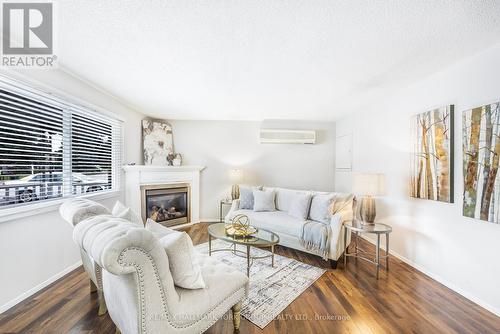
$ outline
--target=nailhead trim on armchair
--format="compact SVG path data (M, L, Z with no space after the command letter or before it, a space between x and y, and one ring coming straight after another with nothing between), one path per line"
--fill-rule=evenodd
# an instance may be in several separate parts
M135 268L137 273L140 287L139 290L139 296L141 311L141 325L142 333L147 334L146 321L146 315L144 311L146 309L145 304L145 299L144 294L145 290L144 285L144 275L141 266L134 262L124 262L125 253L130 250L135 250L144 254L150 261L153 267L156 283L160 290L160 294L165 318L172 327L182 329L191 327L203 319L199 319L185 325L180 325L173 322L169 316L170 312L167 305L165 293L158 271L158 269L150 253L141 248L135 247L128 247L121 252L118 259L118 263L123 266L131 266ZM243 287L237 289L219 303L206 312L205 315L215 310L226 301L239 292L246 289ZM203 330L205 330L214 324L218 319L215 319L210 325Z

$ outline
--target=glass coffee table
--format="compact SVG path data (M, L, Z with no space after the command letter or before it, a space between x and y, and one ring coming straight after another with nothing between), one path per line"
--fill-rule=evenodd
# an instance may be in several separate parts
M247 259L247 276L249 276L250 268L253 262L253 260L271 257L271 266L274 267L274 246L279 243L279 236L273 232L262 229L258 229L256 233L248 237L238 237L227 235L225 229L225 223L217 223L211 224L208 228L209 240L209 256L211 256L212 252L229 251L237 256L244 257ZM225 248L212 250L212 238L219 239L233 244L230 248ZM250 247L265 248L270 247L271 251L271 255L259 256L251 256L251 252ZM236 248L236 245L242 245L246 247L246 252Z

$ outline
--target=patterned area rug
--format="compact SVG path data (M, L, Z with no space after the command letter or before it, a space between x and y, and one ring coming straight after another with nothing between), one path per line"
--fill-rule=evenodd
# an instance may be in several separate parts
M250 271L250 285L249 294L247 298L243 303L241 314L247 319L262 329L277 316L304 291L322 275L326 270L319 268L285 257L279 255L275 255L275 266L271 268L271 258L257 259L253 261ZM236 268L246 274L246 259L235 255L230 252L213 252L212 256L220 261ZM228 248L231 245L223 240L212 240L212 249ZM271 252L256 248L251 248L251 256L264 256ZM204 243L196 246L197 252L208 254L208 243ZM238 249L246 252L246 248L240 246Z

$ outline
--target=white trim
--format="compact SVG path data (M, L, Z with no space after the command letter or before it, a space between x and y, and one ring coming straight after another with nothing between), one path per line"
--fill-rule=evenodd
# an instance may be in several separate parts
M194 225L200 223L200 221L196 222L192 222L178 225L168 227L175 230L180 229L186 228Z
M66 200L74 197L86 198L94 200L102 200L110 198L121 197L121 191L117 190L112 190L110 191L106 191L85 195L64 197L52 200L41 201L37 203L33 203L0 209L0 223L37 215L44 213L58 210L59 206Z
M222 222L218 219L214 218L208 218L206 219L200 219L200 223L215 223Z
M156 172L172 172L195 171L202 171L206 166L191 165L179 166L168 166L146 165L126 165L122 167L125 172L137 171Z
M200 220L196 222L192 222L179 225L168 227L175 230L180 229L186 228L200 223L216 223L220 222L219 219L200 219Z
M25 292L1 306L0 307L0 314L4 313L4 312L18 304L29 297L40 291L77 268L83 264L81 260L70 266L41 283Z
M449 282L440 276L431 272L426 268L390 249L388 253L393 256L431 278L439 283L443 285L487 310L500 317L500 310L486 302L478 298L471 293L466 291L454 284ZM360 235L363 239L375 245L375 241L370 239L365 235ZM385 246L381 244L381 249L385 250Z

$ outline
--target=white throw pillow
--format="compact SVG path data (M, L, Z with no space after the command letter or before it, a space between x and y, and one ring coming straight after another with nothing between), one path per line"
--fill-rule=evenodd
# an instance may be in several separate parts
M130 208L125 206L124 204L119 201L116 201L116 202L112 209L112 215L115 217L120 218L124 218L129 214L130 210Z
M242 185L240 186L239 187L240 195L239 199L240 199L239 209L245 209L252 210L254 207L254 201L253 190L261 190L262 186L254 187Z
M128 220L131 222L142 226L143 222L141 218L132 210L119 201L117 201L114 206L112 210L112 214L114 217L121 218Z
M146 229L150 231L153 235L155 238L160 239L169 234L174 233L180 233L180 232L167 227L160 224L149 218L148 218L146 222Z
M168 257L170 270L173 278L174 284L177 286L188 289L196 289L205 288L205 283L202 276L201 270L195 258L195 250L193 246L191 238L184 232L178 233L169 233L159 240L161 244L164 248Z
M273 190L260 190L254 189L253 192L254 201L254 205L253 210L256 211L274 211L276 210L275 205L275 191Z
M325 223L329 223L332 216L330 208L331 204L335 197L335 194L315 194L312 198L310 210L309 215L309 219L312 220Z
M296 193L291 203L288 213L291 216L296 218L305 220L308 216L311 200L312 195L309 193Z
M275 201L276 203L276 210L287 212L289 212L291 206L296 194L306 194L310 192L306 191L296 190L291 189L279 188L274 188L276 195Z

